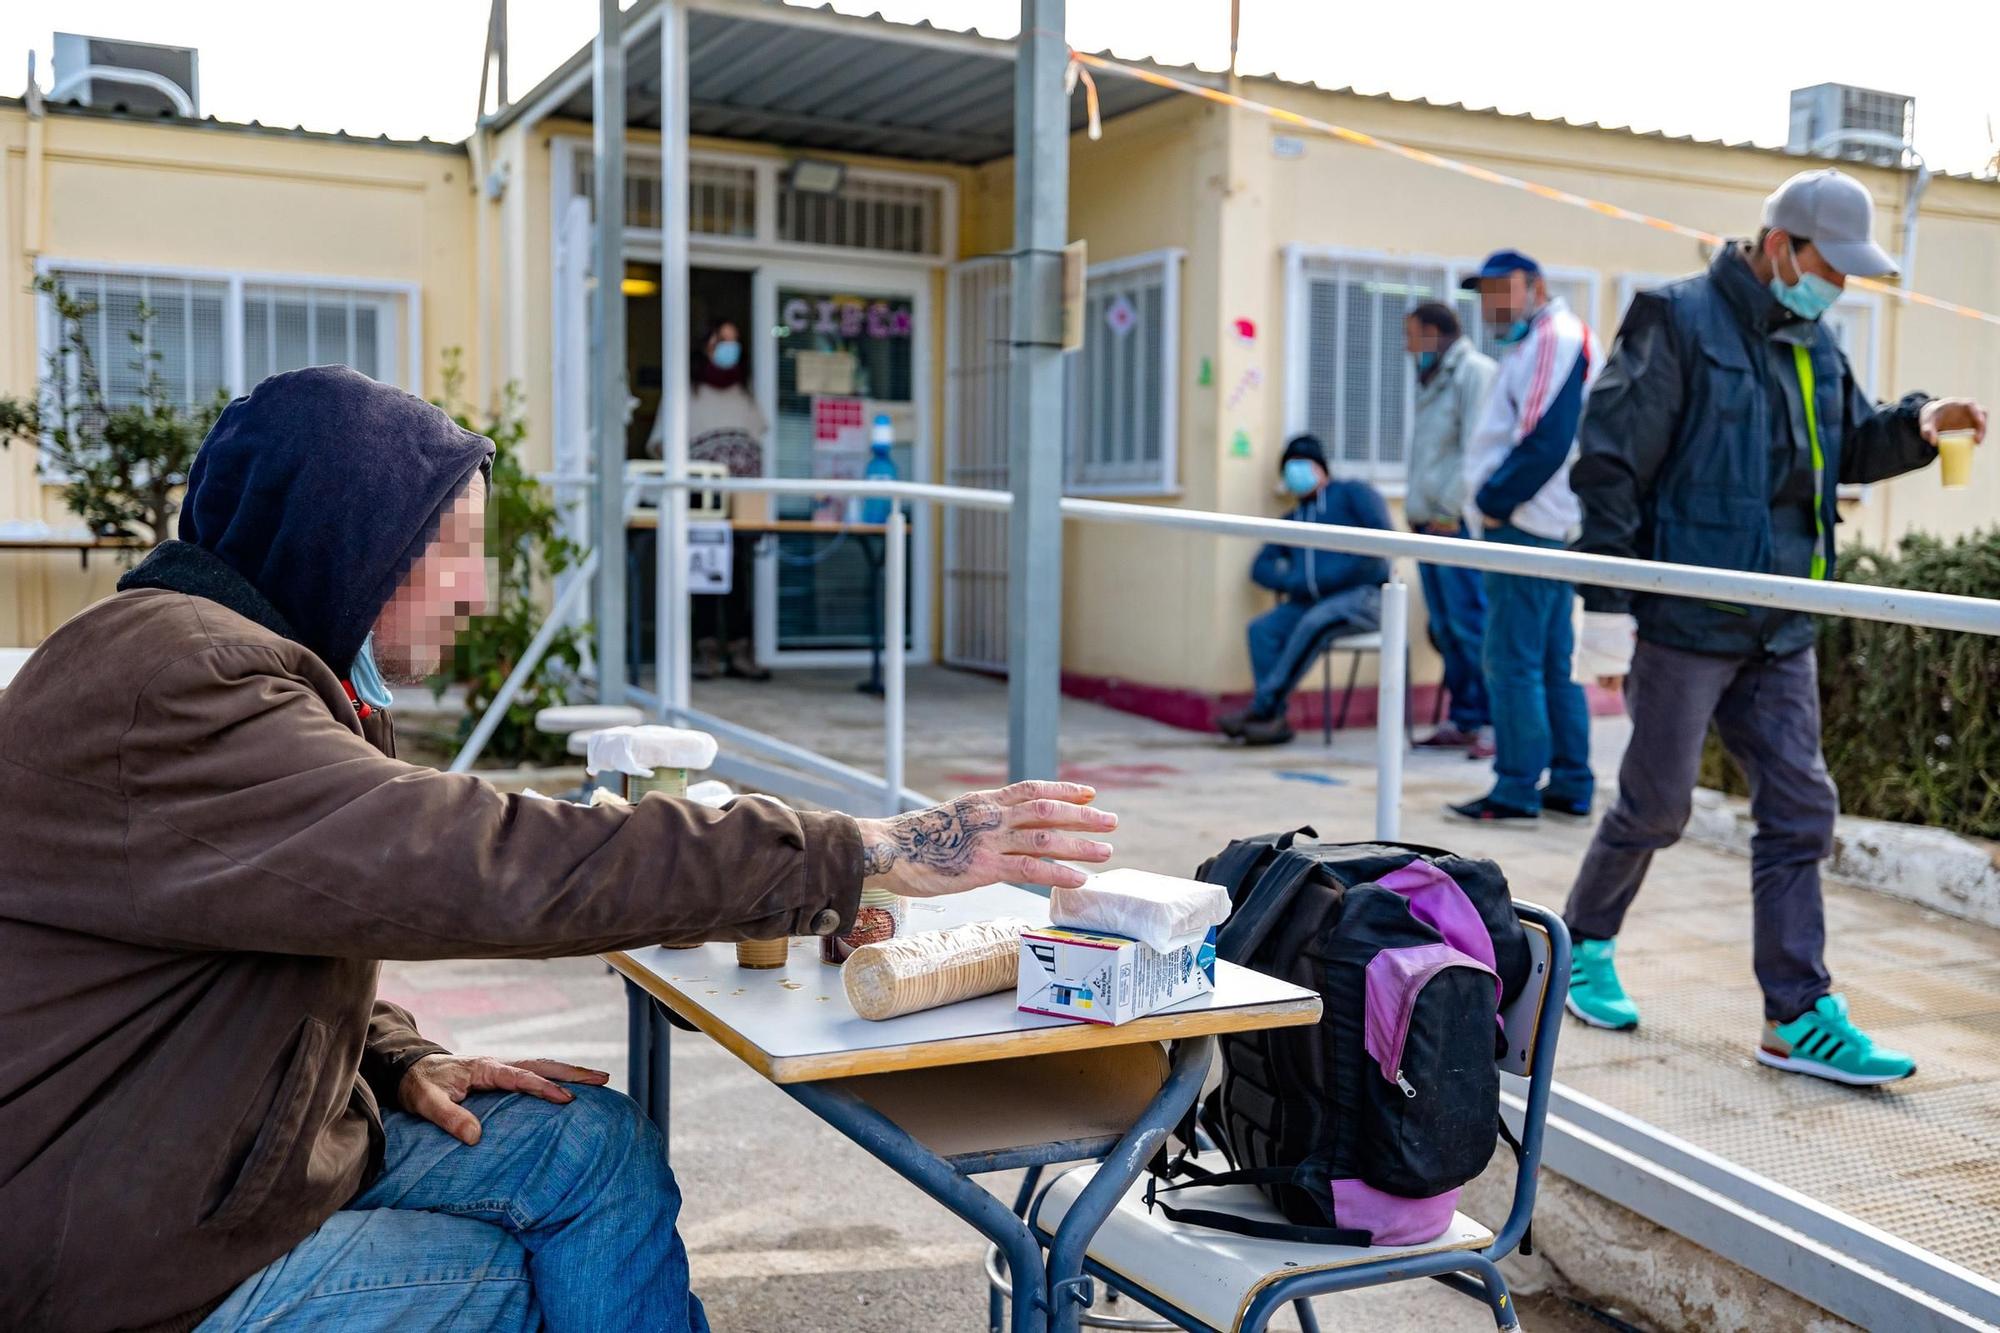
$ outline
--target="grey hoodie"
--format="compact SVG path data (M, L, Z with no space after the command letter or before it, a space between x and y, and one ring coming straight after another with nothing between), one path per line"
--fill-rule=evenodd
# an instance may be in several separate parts
M1457 524L1464 507L1463 454L1493 380L1497 363L1480 352L1462 335L1445 352L1429 383L1418 382L1404 512L1412 528L1438 523Z

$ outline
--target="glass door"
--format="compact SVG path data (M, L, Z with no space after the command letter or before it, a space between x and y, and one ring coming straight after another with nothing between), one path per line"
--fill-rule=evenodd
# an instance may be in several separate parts
M916 446L920 433L916 300L912 295L781 280L773 283L774 405L770 470L776 476L802 478L859 478L868 463L872 428L878 417L889 418L893 457L900 480L918 479ZM814 530L781 533L775 540L775 649L787 655L867 651L877 630L883 538L851 530L863 515L859 501L784 495L775 499L776 518L814 524Z

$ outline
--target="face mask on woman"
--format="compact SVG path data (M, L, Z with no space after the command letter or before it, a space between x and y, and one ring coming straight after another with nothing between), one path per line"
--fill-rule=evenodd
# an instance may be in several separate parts
M741 344L735 341L720 341L715 346L710 358L711 362L716 368L726 371L735 369L740 362L741 352Z

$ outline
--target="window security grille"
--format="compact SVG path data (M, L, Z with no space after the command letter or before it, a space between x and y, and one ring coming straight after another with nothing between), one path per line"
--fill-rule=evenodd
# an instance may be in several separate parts
M1303 419L1295 426L1320 437L1338 474L1384 484L1400 484L1406 477L1416 386L1414 366L1404 346L1404 318L1417 304L1439 300L1451 306L1477 347L1495 358L1505 353L1481 318L1477 294L1457 289L1460 278L1477 268L1478 260L1420 261L1313 255L1300 264L1302 327L1289 330L1291 373L1303 376ZM1548 275L1545 280L1551 296L1559 296L1588 323L1594 319L1591 281L1584 277Z
M1083 348L1069 358L1067 382L1070 416L1067 456L1068 490L1137 494L1172 493L1177 487L1178 253L1168 252L1104 266L1086 278Z

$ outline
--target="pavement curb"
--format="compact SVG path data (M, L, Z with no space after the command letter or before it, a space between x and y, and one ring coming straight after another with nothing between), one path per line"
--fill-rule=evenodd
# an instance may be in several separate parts
M1836 823L1833 854L1825 862L1827 873L1843 882L1909 902L1952 917L1992 927L2000 927L2000 845L1934 828L1843 815ZM1745 800L1700 787L1694 793L1693 812L1685 832L1692 840L1748 857L1755 826Z

